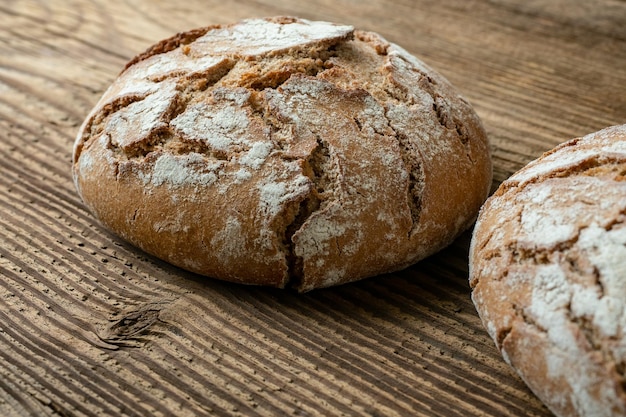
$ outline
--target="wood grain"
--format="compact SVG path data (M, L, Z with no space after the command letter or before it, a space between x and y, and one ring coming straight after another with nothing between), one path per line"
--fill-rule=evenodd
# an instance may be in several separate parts
M546 416L551 415L502 359L485 332L469 298L467 259L469 231L445 251L400 273L306 294L228 284L192 275L150 257L106 232L87 212L76 195L70 173L72 144L78 125L128 60L155 42L182 30L249 17L283 14L342 22L378 32L408 49L449 78L470 100L483 120L492 141L496 185L533 158L562 141L626 121L626 3L622 0L532 1L510 0L332 0L312 0L295 5L285 0L199 1L7 0L0 7L0 416L176 415L261 416L297 415L426 416Z

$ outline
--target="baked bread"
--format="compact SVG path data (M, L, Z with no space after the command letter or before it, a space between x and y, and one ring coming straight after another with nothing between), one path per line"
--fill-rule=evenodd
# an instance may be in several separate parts
M626 416L626 125L612 127L563 144L534 161L505 181L483 207L474 230L470 252L470 281L473 300L484 324L506 361L513 366L536 395L558 416Z
M78 134L74 149L73 172L77 190L90 211L110 230L148 252L188 270L224 280L281 287L292 286L302 291L329 286L404 268L449 244L457 235L472 224L491 184L491 166L486 135L476 114L446 80L404 50L373 33L356 31L350 26L280 17L245 21L190 31L160 42L128 64L87 117Z

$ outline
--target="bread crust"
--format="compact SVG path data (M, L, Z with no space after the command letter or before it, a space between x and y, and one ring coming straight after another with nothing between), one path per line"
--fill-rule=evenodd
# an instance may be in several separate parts
M546 153L506 180L482 208L474 230L470 252L470 279L473 300L485 326L503 355L540 399L558 416L626 416L626 267L626 125L608 128L567 142Z
M131 61L102 97L81 127L75 144L73 172L76 186L85 204L106 227L147 252L193 272L235 282L283 287L292 285L302 291L335 285L404 268L446 246L472 223L491 185L491 166L487 136L473 109L445 79L401 48L373 33L357 31L349 26L284 17L246 20L235 24L197 29L161 42Z

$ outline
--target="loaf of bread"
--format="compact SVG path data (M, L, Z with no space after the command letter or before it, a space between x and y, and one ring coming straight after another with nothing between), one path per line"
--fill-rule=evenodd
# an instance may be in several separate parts
M220 279L243 283L295 288L302 291L339 284L404 268L446 246L473 223L491 185L491 163L485 130L467 101L442 77L406 51L373 33L358 31L349 26L283 17L247 20L229 25L208 27L179 34L157 44L128 63L85 120L74 146L73 171L76 187L87 207L110 230L151 254L190 271Z
M474 230L470 252L470 279L473 300L484 324L506 361L513 366L536 395L558 416L626 416L626 125L612 127L565 143L534 161L505 181L483 207Z

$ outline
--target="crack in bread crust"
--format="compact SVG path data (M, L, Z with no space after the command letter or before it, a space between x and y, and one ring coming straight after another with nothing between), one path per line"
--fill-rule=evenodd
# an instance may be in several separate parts
M331 163L328 146L321 138L317 137L317 145L305 162L304 173L307 177L311 179L313 186L310 193L305 199L301 201L298 211L292 222L287 225L285 232L284 242L287 249L287 256L290 278L289 285L295 288L297 288L303 285L304 274L303 269L303 259L295 254L293 237L312 214L321 208L323 204L326 204L330 194L332 194L333 180L329 178L328 173L333 171L328 167Z

